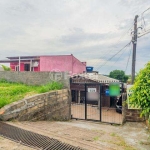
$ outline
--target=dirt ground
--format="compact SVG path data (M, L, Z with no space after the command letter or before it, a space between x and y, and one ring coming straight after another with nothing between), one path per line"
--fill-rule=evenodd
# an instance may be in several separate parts
M52 122L48 121L26 122L7 122L7 123L24 129L44 135L57 139L63 142L89 150L150 150L150 139L147 138L150 136L150 132L146 129L146 127L144 123L127 123L122 126L106 124L102 123L85 121L72 120L68 122ZM4 137L0 137L0 150L33 150L30 148L22 145L3 138Z
M116 108L114 108L102 107L101 111L101 115L102 119L101 117L102 122L108 122L113 123L111 122L118 124L122 124L123 118L122 114L116 112ZM85 104L76 104L76 103L71 105L71 110L72 118L86 119L85 118ZM93 107L93 105L87 105L87 119L96 120L100 120L100 109L99 111L98 107Z

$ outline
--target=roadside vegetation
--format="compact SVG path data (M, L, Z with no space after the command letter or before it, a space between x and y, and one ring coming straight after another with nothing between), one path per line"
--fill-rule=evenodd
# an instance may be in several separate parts
M122 70L114 70L109 73L109 77L116 79L122 82L126 83L129 77L130 76L125 75L125 72Z
M11 71L11 68L4 65L1 65L5 72L6 71Z
M58 82L52 81L54 82L47 83L46 85L36 86L31 85L33 86L26 85L22 83L17 83L9 82L5 80L0 80L0 108L2 108L2 107L15 101L17 101L26 97L36 94L40 93L44 93L52 90L58 90L63 88L63 84Z
M131 103L140 108L141 108L141 116L144 116L148 121L149 119L149 125L150 123L150 62L148 62L143 69L141 69L139 73L138 73L133 86L132 89L133 92L131 96Z

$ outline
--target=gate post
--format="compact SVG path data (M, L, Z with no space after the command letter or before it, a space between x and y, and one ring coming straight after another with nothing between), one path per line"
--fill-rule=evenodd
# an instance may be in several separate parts
M100 87L100 109L99 107L100 111L100 123L101 121L101 92L102 92L101 88L102 90L101 86L102 88L101 83L99 87Z
M85 82L85 120L87 120L87 86Z

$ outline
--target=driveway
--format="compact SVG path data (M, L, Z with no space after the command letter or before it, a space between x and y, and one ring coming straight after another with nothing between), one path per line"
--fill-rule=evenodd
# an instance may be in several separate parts
M129 122L125 124L122 126L106 124L102 123L85 121L72 120L68 122L52 122L48 121L26 122L7 122L7 123L24 129L44 135L48 136L52 138L57 139L63 142L70 144L74 146L78 146L84 149L92 150L149 150L150 148L150 139L147 139L150 135L144 123ZM26 149L30 150L30 148L26 147L20 147L23 146L18 144L20 143L15 143L8 140L0 137L0 149L4 150L9 148L5 145L8 145L10 142L14 148L14 150Z

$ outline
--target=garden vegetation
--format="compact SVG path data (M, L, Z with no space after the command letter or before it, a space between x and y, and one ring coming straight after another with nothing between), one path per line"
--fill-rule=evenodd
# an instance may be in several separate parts
M52 81L54 82L47 83L46 85L36 86L31 85L33 86L22 84L24 83L19 83L9 82L3 79L4 80L0 80L0 108L1 108L6 105L12 103L12 102L20 100L26 97L34 95L34 94L43 93L53 90L58 90L63 88L63 84L58 82Z

